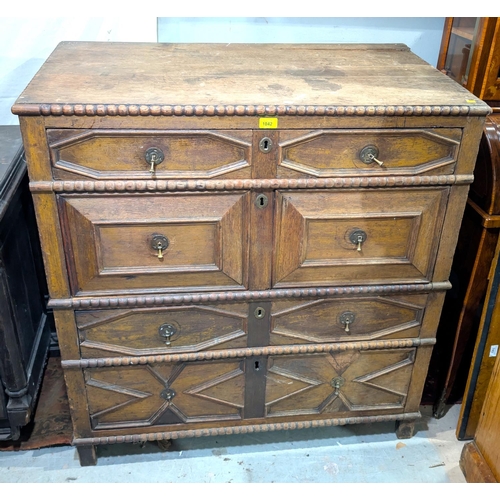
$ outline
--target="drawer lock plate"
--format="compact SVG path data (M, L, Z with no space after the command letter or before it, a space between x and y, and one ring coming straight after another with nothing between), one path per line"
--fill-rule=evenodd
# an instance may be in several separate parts
M263 194L258 194L255 200L255 204L257 208L262 208L260 209L267 207L269 201L267 196Z
M259 150L264 153L268 153L272 150L273 142L270 138L266 137L265 137L260 140L259 145Z
M261 319L265 317L266 312L265 309L261 307L257 307L254 311L254 314L257 319Z

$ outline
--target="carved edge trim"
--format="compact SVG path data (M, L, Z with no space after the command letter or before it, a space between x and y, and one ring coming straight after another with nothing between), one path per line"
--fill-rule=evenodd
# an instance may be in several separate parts
M139 192L190 191L224 191L258 189L331 189L385 187L407 187L460 184L471 184L474 179L474 175L440 175L438 176L395 176L373 177L357 177L306 179L241 179L207 180L200 179L190 180L123 180L91 181L87 180L75 181L39 181L30 183L31 192L84 193Z
M282 289L254 291L228 292L197 293L178 295L167 295L114 297L53 299L49 299L49 307L56 309L82 309L142 307L173 306L179 305L231 301L247 301L251 300L324 297L350 295L369 295L397 293L423 293L452 289L449 281L440 282L423 284L377 285L340 287L314 288Z
M222 359L243 358L251 356L258 356L304 354L353 350L395 349L434 345L436 342L436 338L417 339L402 339L379 341L365 341L323 344L255 347L197 352L198 353L183 353L145 356L127 357L98 358L74 360L63 360L60 364L66 369L78 369L108 367L142 365L153 363L164 363Z
M204 437L235 434L243 434L259 432L302 429L355 424L410 420L416 420L422 417L420 412L413 412L411 413L394 414L371 416L360 416L287 422L270 423L249 425L238 425L215 428L194 429L164 432L158 432L117 436L113 436L82 438L74 438L72 442L72 446L99 445L108 444L131 443L146 441L157 441L171 439L176 439L190 437Z
M148 104L63 104L55 103L33 104L16 104L11 107L12 114L30 116L36 115L49 116L465 116L487 115L491 113L490 107L485 105L470 106L466 105L390 105L371 106L367 105L352 106L330 105L245 105L241 104L227 105L170 105Z

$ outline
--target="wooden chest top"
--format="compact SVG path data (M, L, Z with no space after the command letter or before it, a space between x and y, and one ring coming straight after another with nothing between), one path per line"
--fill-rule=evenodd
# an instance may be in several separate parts
M296 45L282 44L182 44L83 42L61 42L15 103L11 111L20 115L68 115L165 114L166 105L172 114L215 115L331 114L374 115L412 114L457 115L487 115L490 110L487 105L414 54L403 44Z

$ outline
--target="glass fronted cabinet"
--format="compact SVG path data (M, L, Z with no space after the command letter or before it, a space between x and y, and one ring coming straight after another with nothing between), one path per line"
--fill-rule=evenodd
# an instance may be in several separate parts
M482 100L491 101L500 101L500 18L489 17L485 18L453 17L446 18L437 67L443 72L462 85Z

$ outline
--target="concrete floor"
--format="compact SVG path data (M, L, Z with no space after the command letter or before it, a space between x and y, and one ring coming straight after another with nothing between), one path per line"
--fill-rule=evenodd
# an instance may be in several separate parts
M421 407L423 417L417 425L415 436L408 440L397 440L393 423L383 423L227 436L181 439L174 441L168 451L161 450L156 443L112 445L97 447L98 461L96 466L80 467L75 449L70 446L54 447L31 451L12 451L0 452L0 482L7 483L327 483L466 483L458 463L465 442L456 440L455 433L460 407L454 404L442 419L433 419L430 407Z

